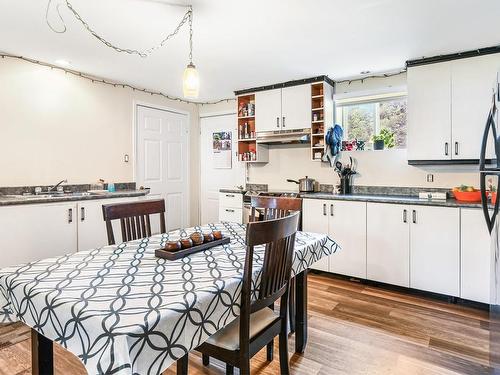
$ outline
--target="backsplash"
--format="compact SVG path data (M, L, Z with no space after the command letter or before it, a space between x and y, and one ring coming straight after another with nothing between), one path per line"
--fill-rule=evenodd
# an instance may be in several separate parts
M35 186L28 186L6 187L0 187L0 195L21 195L25 193L34 194L36 187L41 187L44 192L53 186L49 185L37 185ZM91 189L92 184L63 184L64 191L79 192L85 192ZM115 190L119 191L124 190L136 190L136 182L121 182L119 183L114 183L115 187ZM104 184L104 189L107 189L107 183Z

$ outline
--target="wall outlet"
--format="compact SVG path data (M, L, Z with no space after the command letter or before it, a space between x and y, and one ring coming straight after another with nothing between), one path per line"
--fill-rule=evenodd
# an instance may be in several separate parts
M434 178L433 174L427 174L427 178L426 176L427 182L431 182L431 184L434 180Z

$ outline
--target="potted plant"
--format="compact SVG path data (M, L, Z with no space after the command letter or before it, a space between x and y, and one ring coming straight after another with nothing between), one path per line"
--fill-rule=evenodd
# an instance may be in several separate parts
M393 148L395 145L394 133L389 130L390 129L385 128L383 129L382 129L378 135L374 135L372 138L373 142L373 149L376 150L382 150L385 148L383 147L389 148Z

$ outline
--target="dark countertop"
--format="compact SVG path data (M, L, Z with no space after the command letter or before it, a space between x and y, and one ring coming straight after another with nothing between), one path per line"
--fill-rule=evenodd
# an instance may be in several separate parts
M358 201L382 203L403 204L438 206L451 207L474 208L481 208L481 202L473 203L461 202L451 198L444 200L428 200L420 199L416 196L390 195L375 195L355 194L343 195L328 193L316 192L318 193L301 193L301 197L305 199L318 199L333 200L354 201Z
M28 196L12 195L0 195L0 206L22 205L27 204L36 204L49 203L66 202L77 201L94 200L119 198L146 196L150 191L148 188L143 190L121 190L114 192L110 192L99 194L82 195L82 193L49 196L36 196L32 195Z
M247 193L246 192L246 190L234 189L227 188L222 188L218 190L220 191L218 192L225 193L243 194Z

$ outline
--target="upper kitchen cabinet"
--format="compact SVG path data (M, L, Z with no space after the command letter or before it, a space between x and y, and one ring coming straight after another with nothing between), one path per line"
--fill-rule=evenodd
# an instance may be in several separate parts
M453 61L451 66L452 84L452 141L452 159L478 159L480 154L483 132L492 100L493 89L497 74L500 70L500 54L494 54ZM494 158L494 149L492 141L487 149L487 158Z
M257 92L255 94L256 116L256 132L305 129L311 127L311 89L309 84L304 85L294 86Z
M281 109L282 115L281 130L294 130L307 128L311 128L311 84L296 86L282 88L281 99Z
M448 62L439 64L425 65L409 68L407 74L408 97L407 101L408 115L408 129L407 152L409 162L425 160L451 160L451 64Z
M416 62L409 62L407 75L408 93L408 164L471 163L477 163L479 158L482 137L491 101L492 90L495 79L500 67L500 54L493 54L432 64L420 65ZM494 149L492 143L487 150L487 159L494 158Z
M255 94L255 105L256 109L255 118L255 132L272 131L276 131L281 129L282 119L281 120L282 108L282 88L257 92Z

